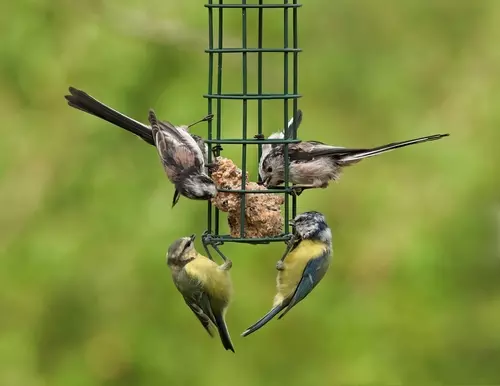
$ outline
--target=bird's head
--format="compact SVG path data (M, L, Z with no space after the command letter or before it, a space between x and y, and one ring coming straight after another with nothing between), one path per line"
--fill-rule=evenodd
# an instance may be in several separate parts
M194 234L189 237L183 237L176 240L171 244L168 250L167 255L167 264L172 267L179 267L181 268L190 261L191 261L196 257L197 253L194 246L194 242L196 235Z
M204 173L199 173L197 170L193 169L191 173L190 169L183 173L179 180L176 184L176 188L180 191L182 195L186 196L187 198L201 200L207 200L213 198L217 195L217 188L215 183L209 176Z
M294 229L294 233L302 239L316 239L324 242L331 243L332 236L331 231L326 222L324 215L316 211L310 211L297 215L294 219L290 221L290 223Z
M282 147L275 146L271 149L265 157L262 157L259 167L259 172L264 186L277 186L284 182L284 159Z

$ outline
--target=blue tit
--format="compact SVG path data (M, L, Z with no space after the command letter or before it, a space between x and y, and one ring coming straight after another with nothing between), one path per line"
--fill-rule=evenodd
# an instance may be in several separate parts
M232 264L228 259L220 266L210 259L198 253L194 246L195 235L188 237L179 238L170 245L167 255L167 264L171 271L174 284L183 297L186 303L196 316L208 333L213 337L212 329L214 325L218 331L221 341L225 349L235 352L225 320L225 315L232 296L232 284L229 272Z
M276 266L278 270L277 281L277 293L274 300L272 309L258 321L241 334L246 336L258 330L278 314L282 312L278 319L282 317L309 294L323 278L330 265L332 253L332 234L322 213L311 211L298 215L291 223L294 228L294 233L283 256L278 262Z

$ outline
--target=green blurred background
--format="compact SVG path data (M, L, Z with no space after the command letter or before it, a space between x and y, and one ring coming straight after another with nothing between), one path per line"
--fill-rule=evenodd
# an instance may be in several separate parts
M299 212L314 209L325 213L334 232L335 252L331 270L310 297L280 321L275 320L253 336L242 339L239 334L270 308L275 286L275 264L284 246L225 245L223 251L232 258L235 298L227 317L237 355L223 350L218 339L210 339L177 293L165 262L165 251L174 238L205 230L206 203L183 200L171 211L172 186L165 177L153 148L128 133L68 107L63 98L69 84L82 89L123 112L145 122L150 106L163 118L179 124L190 122L206 114L207 68L207 11L202 1L128 0L91 1L47 0L0 1L0 107L2 138L0 145L0 386L134 385L209 385L500 384L500 108L500 2L496 0L365 0L310 0L299 11L300 91L304 96L298 104L305 111L300 136L343 146L362 147L449 131L450 138L401 150L362 162L346 171L341 181L324 190L308 191L299 198ZM282 89L283 55L265 54L265 91L278 92ZM283 46L282 11L265 11L265 47ZM239 137L241 128L241 102L223 102L223 137ZM241 58L235 55L224 58L224 92L241 92ZM238 47L241 39L241 11L225 12L225 45ZM277 130L283 123L282 102L264 102L265 134ZM256 11L249 11L249 47L256 44ZM255 91L256 59L250 58L250 91ZM227 146L224 153L240 163L240 148ZM255 135L255 104L251 104L250 135ZM256 179L255 149L251 149L251 179ZM194 131L206 135L206 125Z

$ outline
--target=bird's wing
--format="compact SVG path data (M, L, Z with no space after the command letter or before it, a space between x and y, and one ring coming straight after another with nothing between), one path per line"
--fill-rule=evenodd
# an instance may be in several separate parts
M155 122L152 126L153 136L160 158L168 176L174 181L180 178L181 174L194 170L195 171L203 172L204 164L203 155L200 149L194 140L185 130L177 128L169 122Z
M194 297L183 297L186 303L196 316L210 336L214 336L210 326L216 325L216 320L213 314L208 297L205 293L200 292Z
M202 137L194 134L190 134L190 135L194 140L200 149L205 165L208 163L208 147L206 143L204 141Z
M328 268L329 263L327 258L330 251L325 250L322 255L310 260L307 264L302 275L302 277L292 297L285 310L278 318L279 319L283 317L287 312L308 295L324 276Z
M347 155L360 152L366 151L366 149L349 149L342 147L338 147L327 145L318 141L308 141L299 143L295 146L291 146L289 150L289 156L291 161L308 161L320 157L329 157L342 158Z

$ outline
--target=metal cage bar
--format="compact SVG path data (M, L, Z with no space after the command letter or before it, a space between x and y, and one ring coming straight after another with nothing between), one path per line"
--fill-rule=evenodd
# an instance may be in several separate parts
M285 170L284 175L284 184L286 190L289 186L289 143L284 143L284 166ZM288 57L289 53L285 51L284 53L283 72L284 76L283 83L283 94L288 96L288 72L289 68ZM290 208L289 196L287 193L285 196L284 208L285 224L285 234L289 234L289 214ZM288 9L284 7L283 17L284 41L283 43L285 50L288 46ZM283 127L285 130L285 138L289 138L289 134L287 129L288 115L288 99L284 99L283 112L284 116ZM288 4L288 0L284 0L284 5Z
M247 95L248 87L248 61L247 52L243 51L242 54L242 93ZM246 185L247 143L242 143L242 158L241 165L242 171L241 186L241 190L245 190ZM241 193L240 218L240 238L244 238L245 219L246 199L246 195ZM247 125L248 121L247 117L248 109L248 99L242 99L242 113L243 117L242 128L242 139L247 140ZM242 49L246 51L247 45L247 9L242 7ZM242 0L242 5L246 5L246 0Z
M300 50L298 47L298 11L295 6L292 10L292 16L293 48L291 52L293 52L293 93L298 95L298 54ZM293 194L292 199L292 218L295 218L297 214L297 196ZM293 101L293 113L295 117L298 109L298 99L294 98ZM297 133L295 129L292 138L296 140ZM297 5L297 0L293 0L293 5Z
M222 2L219 2L219 4L214 4L209 1L209 4L206 4L205 7L210 8L241 8L239 9L246 8L297 8L303 6L300 4L286 4L288 3L282 4L222 4Z
M213 64L214 60L213 43L214 38L213 35L213 8L208 8L209 19L208 22L208 43L209 47L208 52L209 56L208 71L208 93L211 94L213 93ZM212 143L213 120L208 120L208 132L207 139L206 143L208 144L208 162L212 164L212 152L213 148ZM208 200L207 215L207 221L208 225L206 233L211 234L212 232L212 218L213 214L211 202ZM212 98L208 98L208 113L212 115L213 109L213 102Z
M301 50L298 46L298 31L297 12L300 5L297 0L282 0L283 3L264 4L264 0L258 0L258 4L247 4L247 0L241 0L241 4L227 4L222 0L209 0L205 6L208 10L208 47L205 51L209 56L208 73L208 90L204 96L208 101L208 113L216 115L215 123L209 122L206 142L209 148L209 163L212 163L212 153L218 155L222 149L221 145L240 145L242 150L241 165L242 172L241 189L219 189L223 191L241 195L240 228L238 237L220 234L220 213L209 201L207 211L207 228L203 240L204 244L220 245L226 242L235 242L257 244L290 240L289 225L290 213L295 218L297 201L290 184L288 172L288 145L297 142L295 129L290 134L286 128L290 116L295 116L298 108L298 100L301 96L298 92L298 55ZM265 238L244 238L246 194L268 194L277 193L285 195L284 212L284 231L280 236ZM274 144L285 144L285 180L283 188L254 191L245 189L247 164L247 146L258 145L258 160L262 156L262 144ZM283 124L286 131L285 139L265 139L263 131L263 114L265 100L283 100ZM283 93L265 93L263 81L263 56L267 53L283 53ZM222 138L222 126L221 113L224 100L240 100L242 105L242 129L241 138ZM264 47L264 14L266 9L283 9L283 47ZM223 93L223 58L224 54L240 54L242 59L241 93ZM224 47L224 9L241 9L242 32L241 47ZM257 93L248 93L248 57L257 54ZM248 12L257 12L258 19L257 34L257 47L248 47ZM254 100L257 104L257 133L254 138L248 138L248 107ZM292 100L292 114L289 114L289 100ZM290 62L291 66L291 86L290 83Z
M277 52L272 50L264 51L263 44L263 29L264 25L263 18L263 8L258 8L258 47L257 51L258 69L257 90L258 94L263 95L263 52ZM258 128L257 126L258 131L257 135L258 139L263 137L262 122L263 105L263 101L264 100L260 99L256 102L258 103L257 107L258 121L257 119ZM257 163L258 165L262 154L262 148L261 144L258 148L258 154ZM263 0L259 0L259 5L263 5ZM261 182L261 177L258 173L258 181ZM278 50L279 53L282 50Z

